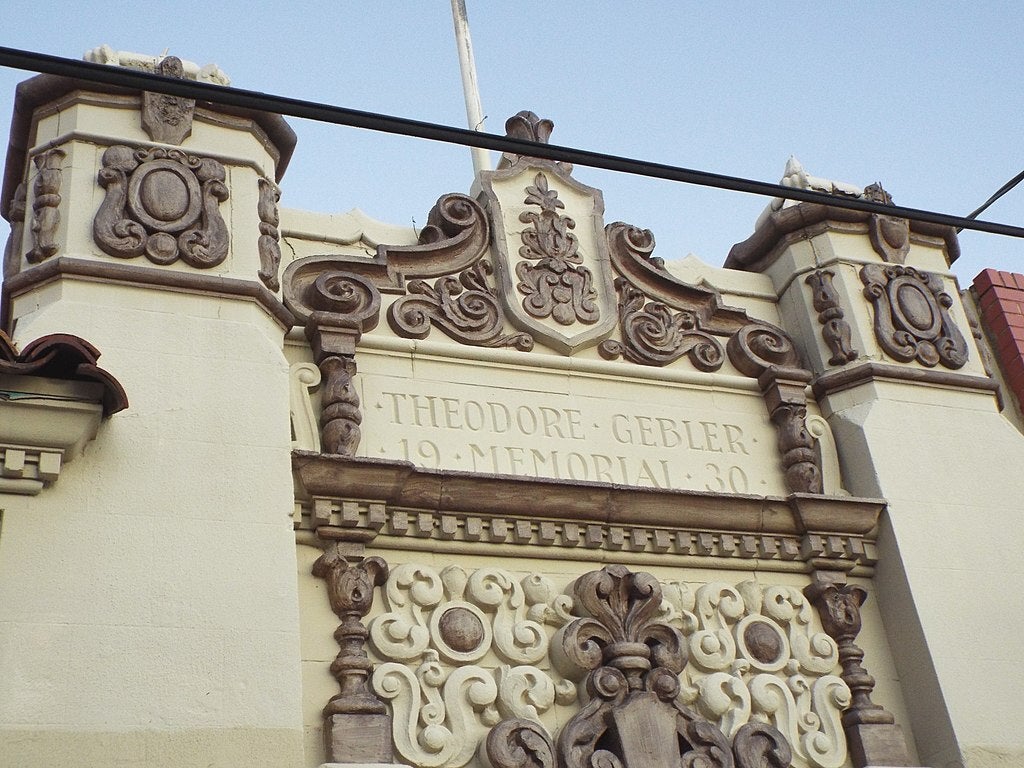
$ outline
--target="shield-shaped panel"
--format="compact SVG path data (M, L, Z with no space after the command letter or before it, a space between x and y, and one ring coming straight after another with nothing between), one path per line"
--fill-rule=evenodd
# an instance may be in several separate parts
M532 158L521 158L511 167L481 174L481 201L488 210L493 224L494 252L501 300L507 317L518 328L530 334L538 341L567 355L597 344L609 336L616 325L615 297L603 220L604 201L600 191L576 181L560 164Z

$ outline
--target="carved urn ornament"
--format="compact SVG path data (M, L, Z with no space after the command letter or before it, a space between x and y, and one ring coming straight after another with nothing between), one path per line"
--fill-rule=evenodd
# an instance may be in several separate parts
M556 741L535 721L520 718L503 721L492 729L487 740L487 755L495 768L675 768L700 765L709 768L782 768L791 764L792 752L784 736L767 723L749 722L739 729L731 743L716 726L679 702L680 675L687 662L686 642L681 632L658 618L663 596L660 584L651 574L631 572L623 566L608 566L580 577L574 587L575 600L590 616L570 622L556 638L566 665L586 670L584 683L587 694L578 713L564 726Z

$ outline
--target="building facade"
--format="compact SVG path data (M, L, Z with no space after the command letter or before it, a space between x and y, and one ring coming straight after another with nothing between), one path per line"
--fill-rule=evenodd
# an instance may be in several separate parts
M441 195L420 232L363 217L278 209L279 191L296 137L281 117L41 75L19 86L1 207L12 228L5 254L0 349L0 764L233 766L406 765L418 768L683 765L989 767L1023 763L1020 618L1021 474L1019 305L1024 279L988 271L964 294L948 268L960 251L953 229L827 205L773 202L722 267L659 258L650 231L606 219L604 198L567 164L510 154L469 189ZM828 183L790 162L784 183L886 201L885 189ZM525 111L507 121L509 135L546 142L553 124ZM148 65L178 77L204 77L204 71L170 57Z

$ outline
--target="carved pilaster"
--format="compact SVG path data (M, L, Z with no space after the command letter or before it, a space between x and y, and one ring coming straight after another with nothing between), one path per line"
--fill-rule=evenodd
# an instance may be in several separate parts
M844 317L844 313L839 301L839 297L832 283L834 273L828 269L816 271L808 275L805 281L813 290L813 306L818 313L818 319L822 327L822 337L832 353L829 364L835 366L842 365L858 358L858 352L851 347L851 327Z
M851 690L851 703L842 716L842 723L846 732L855 766L862 768L869 765L908 766L910 762L902 732L891 713L870 700L875 681L862 665L865 652L854 642L861 629L860 607L867 598L867 592L859 586L820 579L804 588L804 593L818 611L825 632L837 642L841 672L840 676Z
M56 238L57 230L60 220L59 207L61 200L60 192L62 180L61 163L66 155L63 150L53 149L32 158L38 172L33 185L33 215L31 225L33 247L26 256L27 260L32 263L38 263L54 255L58 249Z
M259 228L260 236L258 242L258 248L260 260L259 278L271 290L276 292L280 287L278 275L281 259L279 240L280 234L278 229L279 221L278 203L280 198L280 191L274 183L262 177L258 179L259 193L258 204Z
M757 377L771 419L777 430L778 444L788 489L796 493L821 493L821 472L814 446L814 441L806 427L806 387L812 377L809 371L800 368L795 348L789 338L780 330L769 325L751 324L742 328L728 340L727 349L731 361L745 375Z
M142 127L153 141L169 144L180 145L191 133L196 101L191 99L163 94L148 92L142 94L141 123ZM167 56L157 64L156 73L168 77L179 79L185 79L183 63L177 56Z
M368 632L362 621L371 608L375 588L384 584L388 576L388 565L379 557L367 558L357 563L349 563L334 544L313 565L313 574L325 580L332 609L342 621L334 635L341 649L331 666L331 671L338 681L341 691L329 701L323 712L326 720L325 735L328 761L334 763L392 763L393 755L390 736L390 720L383 702L375 696L367 684L373 668L365 649Z

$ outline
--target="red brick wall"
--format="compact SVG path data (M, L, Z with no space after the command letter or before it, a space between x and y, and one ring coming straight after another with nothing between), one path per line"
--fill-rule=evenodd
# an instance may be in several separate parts
M994 345L997 358L1006 380L1018 403L1024 406L1024 275L991 269L986 269L975 278L973 285L979 301L982 323Z

